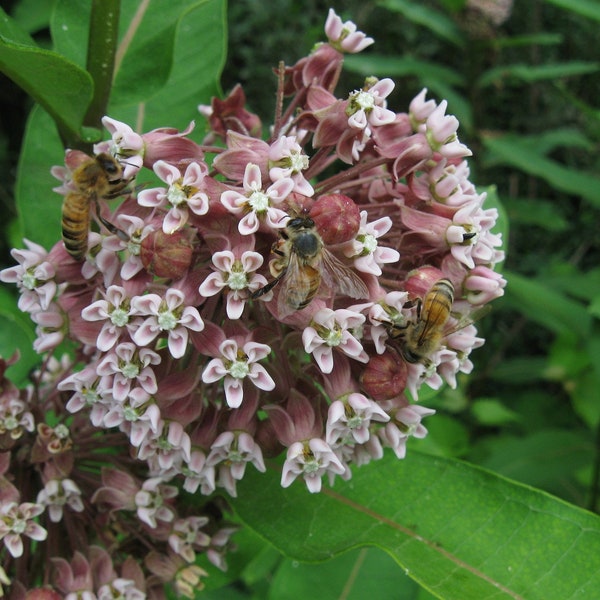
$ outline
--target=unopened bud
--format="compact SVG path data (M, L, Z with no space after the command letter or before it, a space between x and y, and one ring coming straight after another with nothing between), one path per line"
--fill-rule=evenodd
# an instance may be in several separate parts
M445 277L444 273L437 268L430 266L424 266L410 272L405 282L405 289L411 298L423 298L435 283L439 280Z
M25 600L59 600L63 597L53 590L46 588L37 588L28 591L25 596Z
M360 209L350 197L335 192L334 194L327 194L319 197L312 207L309 214L315 223L317 230L326 244L336 244L346 242L354 238L358 232L360 224Z
M172 234L166 234L161 230L157 230L144 238L141 243L140 256L142 263L147 271L157 276L172 279L180 279L188 269L192 261L193 248L191 243L183 231L178 231Z
M406 386L407 378L407 367L406 362L400 359L397 354L385 351L385 354L373 356L364 370L361 377L361 384L364 392L374 400L379 401L394 398L403 392Z

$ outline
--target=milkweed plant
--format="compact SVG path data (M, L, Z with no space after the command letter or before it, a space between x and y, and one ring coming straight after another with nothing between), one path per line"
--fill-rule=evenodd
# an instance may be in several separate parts
M281 486L306 486L311 493L352 477L352 466L368 469L388 450L404 460L409 438L428 434L422 420L436 412L418 403L420 386L455 386L457 374L472 372L471 351L484 343L472 321L474 313L502 294L506 282L493 268L503 257L501 236L493 232L497 214L470 180L468 148L458 140L458 120L422 90L403 113L392 110L387 99L396 84L388 78L367 77L359 90L336 90L346 53L362 52L374 41L330 10L325 23L325 40L293 65L275 67L276 110L268 126L246 108L245 92L239 84L225 97L197 107L208 129L201 145L190 139L194 123L179 131L165 118L164 127L143 133L107 115L101 120L109 135L92 150L115 156L128 183L120 200L90 202L91 223L84 260L75 260L60 240L48 251L32 239L11 253L17 264L0 272L0 280L18 287L20 308L36 325L35 349L43 361L24 390L4 378L16 355L2 360L0 398L0 535L3 545L0 579L19 599L43 580L49 598L164 598L166 582L188 598L201 588L208 573L195 563L201 553L222 570L235 528L218 519L202 497L237 496L237 485L249 470L280 469ZM423 298L440 278L450 281L455 295L435 349L425 360L409 361L402 350L404 331L418 322ZM325 252L364 282L365 297L350 297L341 283L323 275ZM311 224L317 252L309 261L295 248L287 226L294 217ZM79 150L67 150L65 165L52 168L58 195L73 193L72 165L82 160ZM304 309L280 311L298 276L307 277L314 288ZM142 170L154 172L154 184L135 184Z

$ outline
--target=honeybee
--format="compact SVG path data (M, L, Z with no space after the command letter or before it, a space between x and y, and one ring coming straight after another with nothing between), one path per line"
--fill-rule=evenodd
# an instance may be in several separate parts
M270 263L271 274L275 278L250 296L255 299L267 293L281 282L278 301L279 316L284 317L307 306L317 294L323 281L330 288L353 298L366 298L369 294L367 286L357 274L339 260L325 247L312 219L306 216L290 218L281 233L281 239L273 246L272 251L278 257Z
M460 319L451 329L447 328L454 300L454 287L450 280L443 278L435 282L423 299L416 302L417 312L416 319L403 326L389 323L387 327L389 338L396 343L403 358L409 363L420 363L428 367L431 363L430 356L439 349L444 338L469 325L487 313L489 307L483 307L470 316Z
M68 193L63 201L62 210L62 239L68 253L76 260L81 261L87 252L87 244L90 219L91 203L95 204L97 218L111 231L115 232L116 228L101 216L98 206L98 199L114 199L125 192L130 180L123 180L123 169L120 163L112 156L106 153L101 153L93 157L88 157L72 171L72 181L77 190Z

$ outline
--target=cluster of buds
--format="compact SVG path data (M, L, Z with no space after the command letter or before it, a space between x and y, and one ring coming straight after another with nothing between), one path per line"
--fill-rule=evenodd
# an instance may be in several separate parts
M301 478L311 492L320 492L323 477L350 479L352 467L381 458L386 447L403 459L408 438L426 436L421 420L435 411L417 404L419 386L455 385L457 372L471 372L470 351L483 343L471 321L473 312L502 294L505 282L492 268L502 257L500 237L492 232L497 215L469 180L468 148L457 140L458 121L422 91L404 114L389 109L386 100L395 85L390 79L367 78L363 87L339 98L334 94L345 53L361 51L373 41L330 10L325 29L328 40L292 66L279 68L276 115L267 140L261 139L262 121L246 109L242 87L200 109L210 126L202 145L190 140L191 126L183 132L166 128L142 134L107 116L102 121L112 137L93 149L117 158L122 168L121 204L89 190L90 210L98 224L88 233L84 259L78 260L59 241L49 252L32 242L12 254L19 264L0 273L1 280L19 286L21 310L29 313L37 326L36 350L45 355L43 367L29 389L20 392L5 382L0 395L1 470L0 533L17 580L28 586L33 556L23 550L23 539L38 540L35 556L46 550L54 565L53 588L64 594L90 592L102 598L102 585L121 590L122 598L160 597L159 584L170 581L189 595L205 574L193 563L200 552L221 567L232 529L210 517L198 499L221 489L234 498L248 465L265 472L265 460L285 453L280 484L285 487ZM82 160L68 151L66 167L54 167L61 194L83 193L69 165ZM135 178L141 169L152 169L158 182L136 190ZM10 474L21 468L28 486L10 484ZM198 495L196 502L178 502L185 493Z

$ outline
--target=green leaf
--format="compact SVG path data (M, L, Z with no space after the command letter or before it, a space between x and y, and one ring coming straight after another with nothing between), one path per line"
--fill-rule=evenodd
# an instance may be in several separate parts
M350 551L324 563L314 564L299 563L289 559L284 561L273 577L268 600L293 600L314 596L317 589L319 600L336 600L343 598L350 600L363 600L367 598L377 598L377 600L417 600L419 588L398 566L390 556L376 548L363 548Z
M351 481L338 481L333 489L326 487L318 494L310 495L301 481L288 488L280 488L280 472L274 469L262 475L252 470L238 485L238 497L231 504L243 521L287 556L302 561L323 561L355 547L371 545L381 548L393 557L408 575L439 598L462 600L564 600L568 598L590 598L600 586L600 518L548 495L465 463L423 455L410 450L407 459L399 462L393 455L356 470Z
M62 165L64 161L64 152L55 127L50 117L38 106L33 109L28 118L20 156L15 190L15 194L19 223L18 239L12 241L14 246L21 247L23 236L49 249L61 238L61 215L62 197L51 189L61 183L51 175L50 168L54 165Z
M572 194L580 196L596 207L600 207L600 178L594 174L567 167L542 155L538 150L516 135L511 134L498 137L483 137L483 144L492 155L488 159L488 163L502 163L516 168L524 172L541 178L557 189Z
M15 22L21 28L29 33L34 33L48 26L54 0L20 0L14 7L11 14Z
M224 0L206 0L194 4L192 8L182 14L177 30L174 52L174 64L166 86L148 101L143 108L143 120L139 120L145 130L167 126L186 127L189 122L200 117L197 108L199 103L209 104L211 97L220 93L219 82L226 56L227 39L226 34L226 4ZM120 107L115 104L115 113L119 114Z
M504 47L516 47L530 45L557 45L562 43L565 37L560 33L550 33L542 32L506 37L500 37L494 40L494 45L501 48Z
M88 73L66 58L54 52L39 48L24 32L20 32L14 23L0 10L0 70L21 87L51 115L64 135L77 137L88 105L92 96L92 80Z
M504 434L482 444L477 451L485 455L479 462L484 467L506 477L512 478L532 486L540 487L551 492L564 494L575 485L575 475L577 470L589 465L593 452L593 440L587 432L581 430L577 431L553 430L549 429L521 437Z
M487 426L496 426L503 425L520 420L520 415L506 407L500 400L493 398L482 398L473 402L471 409L474 416L480 424Z
M600 6L596 0L546 0L546 2L580 15L589 18L593 20L600 21Z
M0 356L5 359L10 358L17 349L20 354L19 361L7 369L6 376L17 385L23 384L31 370L41 362L41 358L33 349L32 345L35 338L34 327L29 317L18 309L15 295L11 294L7 288L1 287L0 292Z
M412 22L427 28L439 37L446 40L457 46L462 47L464 44L464 36L460 31L454 21L446 15L423 4L407 0L378 0L378 4L391 11L399 13Z
M563 63L548 63L541 65L518 64L504 65L487 70L484 75L480 78L476 84L478 88L483 88L493 85L497 85L505 80L515 80L526 83L532 83L545 80L554 80L562 78L571 77L596 73L600 68L600 64L595 62L574 61Z
M570 225L563 215L561 207L546 200L541 199L512 197L504 200L505 205L509 220L516 225L540 227L547 231L556 232L566 231Z
M506 288L506 298L514 304L525 316L557 333L571 333L585 339L588 335L591 325L591 318L586 309L582 305L539 281L519 275L513 272L503 273L508 281Z

